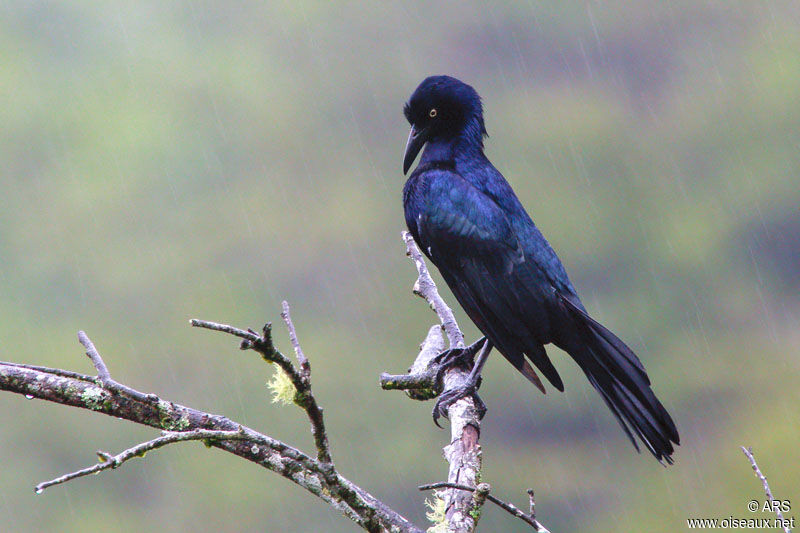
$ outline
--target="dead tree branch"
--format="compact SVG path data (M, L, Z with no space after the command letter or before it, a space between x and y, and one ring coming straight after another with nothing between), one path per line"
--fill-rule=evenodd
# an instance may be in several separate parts
M539 531L548 532L530 515L526 515L514 507L504 503L490 495L487 490L471 494L479 485L481 465L480 428L481 418L473 397L469 396L456 401L447 409L451 427L451 441L443 450L445 459L449 462L448 482L438 485L437 497L442 497L445 502L445 519L448 532L461 533L471 533L475 531L483 498L488 498L516 516L520 517ZM444 392L461 387L466 381L471 369L458 366L443 371L433 358L445 349L441 331L445 331L451 349L464 347L464 338L451 310L440 296L437 288L429 273L423 256L410 234L404 231L403 236L409 257L414 261L418 276L413 289L414 293L425 299L437 315L441 323L430 329L418 355L407 374L401 375L382 374L381 387L387 390L405 390L410 397L420 400L430 399Z
M402 232L409 256L414 262L418 276L413 288L414 293L426 300L439 318L441 326L430 330L417 358L406 376L396 376L385 374L380 378L384 389L399 388L397 384L402 382L410 391L423 391L418 396L423 399L457 388L466 382L470 369L458 366L442 371L433 361L433 357L443 350L443 342L440 331L444 330L451 348L464 348L464 337L451 310L441 297L435 283L429 273L423 256L409 232ZM448 482L475 487L480 477L481 462L480 433L480 417L473 398L469 396L456 401L447 409L451 427L451 441L443 450L445 458L449 464ZM469 512L473 507L472 494L454 489L446 489L437 494L445 500L445 515L448 531L455 533L470 533L474 531L477 521ZM410 396L415 397L414 393L409 392Z
M747 447L741 446L740 448L748 459L755 474L761 482L767 499L770 503L770 508L775 511L776 516L780 521L785 533L790 533L790 529L788 525L786 525L787 522L784 518L780 506L775 504L775 500L770 488L766 477L762 472L757 464L751 447Z
M399 514L340 474L332 463L321 410L311 392L310 366L299 348L287 307L284 303L284 319L290 328L297 353L300 370L272 344L269 325L265 326L263 335L224 324L195 320L192 325L227 333L242 338L241 349L254 349L266 360L278 364L296 386L295 402L305 410L312 424L318 457L314 458L291 446L219 415L204 412L140 392L114 381L97 349L83 331L78 336L99 375L94 377L70 371L23 364L0 362L0 389L61 404L90 410L163 430L160 436L113 455L100 451L97 464L36 485L36 492L41 493L48 487L116 467L149 451L178 442L198 440L243 458L274 472L302 487L321 499L366 530L372 532L384 531L418 533L422 531Z

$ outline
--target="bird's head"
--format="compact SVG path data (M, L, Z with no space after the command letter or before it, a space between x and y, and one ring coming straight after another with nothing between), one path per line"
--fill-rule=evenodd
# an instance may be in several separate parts
M404 107L404 113L411 126L410 132L404 156L403 169L405 174L426 142L430 141L455 139L459 137L466 138L482 148L483 138L486 133L483 119L481 99L475 89L455 78L444 75L426 77L413 93Z

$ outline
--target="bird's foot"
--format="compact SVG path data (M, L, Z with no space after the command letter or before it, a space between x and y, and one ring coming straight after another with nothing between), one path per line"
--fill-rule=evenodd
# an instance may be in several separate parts
M483 418L487 410L486 405L478 395L477 391L480 386L481 380L480 375L473 381L468 381L464 384L458 387L443 392L438 398L432 412L433 421L437 427L441 427L438 422L440 417L449 418L448 413L449 407L459 400L467 397L472 396L479 419Z
M437 379L440 378L444 371L455 366L461 365L467 367L471 366L476 353L481 349L486 341L486 337L483 337L474 343L464 348L451 348L440 353L431 360L431 364L435 364L439 366Z
M448 408L459 400L469 396L473 397L478 416L482 419L487 409L485 404L478 395L477 391L480 386L481 378L479 374L473 376L471 371L470 376L464 384L444 392L438 397L432 413L434 423L437 427L441 427L438 422L440 417L448 418ZM485 336L474 343L464 348L453 348L443 351L433 359L432 363L438 365L436 382L442 383L445 371L457 366L461 366L467 369L471 368L474 363L475 355L483 348L487 341Z

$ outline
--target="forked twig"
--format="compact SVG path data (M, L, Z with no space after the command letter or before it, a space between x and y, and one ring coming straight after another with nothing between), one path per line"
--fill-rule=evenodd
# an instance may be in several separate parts
M114 469L131 459L144 456L146 452L177 442L193 440L248 440L249 436L241 429L237 431L220 431L197 429L192 431L178 432L162 432L161 436L129 448L113 456L103 451L96 452L100 461L92 466L37 484L34 491L40 495L46 488L108 469Z
M262 330L262 336L251 330L243 330L224 324L195 319L189 321L192 326L228 333L244 339L240 347L244 350L251 349L259 353L265 361L278 364L283 372L288 376L295 389L294 402L305 411L312 425L312 432L317 450L317 459L323 463L332 463L331 454L322 411L318 404L311 388L311 370L310 365L300 346L294 325L291 319L289 305L285 300L282 304L282 316L286 324L291 342L294 348L299 365L299 369L283 354L274 347L271 332L271 324L266 324Z
M78 337L79 341L86 349L86 353L98 373L97 380L103 387L113 392L141 401L158 402L158 397L153 394L146 394L121 384L112 379L106 365L95 346L84 331L78 331Z

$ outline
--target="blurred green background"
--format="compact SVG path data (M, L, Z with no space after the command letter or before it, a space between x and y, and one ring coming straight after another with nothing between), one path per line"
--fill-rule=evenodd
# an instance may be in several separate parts
M554 531L682 531L687 517L752 517L744 505L763 494L738 446L752 445L777 497L800 499L800 391L800 8L795 1L669 2L410 3L234 2L3 2L0 14L0 358L91 372L75 332L85 328L118 380L168 399L231 417L308 451L314 447L300 410L272 405L265 384L273 370L224 335L190 329L187 319L197 317L256 328L279 317L281 299L289 299L301 341L313 365L315 390L326 412L334 456L342 472L422 526L425 510L416 485L442 479L447 469L439 451L449 435L431 424L430 407L377 387L381 371L405 371L435 316L409 291L416 274L402 247L401 158L407 132L401 105L424 76L446 72L473 84L485 100L489 156L510 182L562 259L589 310L636 349L682 433L675 466L663 469L648 455L637 455L573 361L550 349L568 390L542 396L496 354L487 365L482 395L490 407L483 430L484 476L498 496L524 506L526 487L536 488L539 518ZM4 531L354 531L354 525L291 483L244 461L196 444L176 445L110 472L33 495L34 483L94 463L96 449L116 452L157 433L114 418L0 393L0 508ZM482 518L482 531L528 531L522 524L490 506ZM458 318L472 340L478 333L458 308ZM285 331L276 326L278 346L290 350Z

